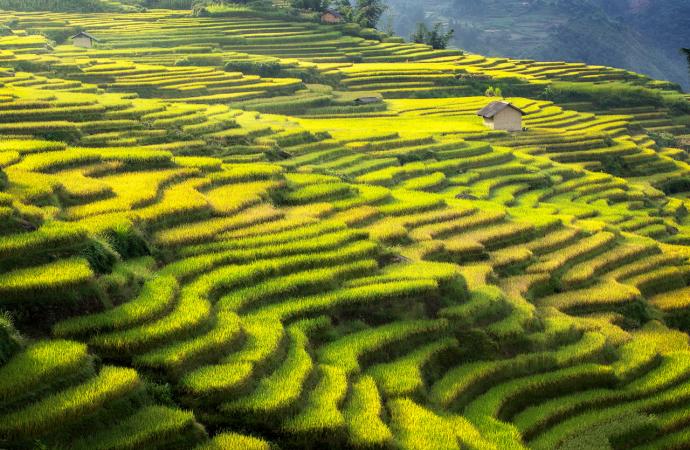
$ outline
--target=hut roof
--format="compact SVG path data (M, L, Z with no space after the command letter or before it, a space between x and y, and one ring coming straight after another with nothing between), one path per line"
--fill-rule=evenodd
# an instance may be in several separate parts
M80 32L70 37L70 39L74 39L80 37L86 37L93 40L97 42L100 42L100 40L94 36L84 31L80 31Z
M340 19L343 19L343 15L339 12L333 9L329 8L325 10L324 10L322 15L329 14L331 14Z
M495 101L490 103L479 111L478 110L477 115L486 118L493 118L499 113L507 108L511 108L519 112L520 114L525 115L525 111L513 105L512 103L503 101Z

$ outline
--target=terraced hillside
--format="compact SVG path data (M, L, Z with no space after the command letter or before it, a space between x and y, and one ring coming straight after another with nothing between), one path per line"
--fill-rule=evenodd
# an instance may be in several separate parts
M686 139L690 132L690 102L672 85L613 68L488 58L432 49L348 25L325 26L287 12L236 7L211 8L200 18L182 10L100 14L6 11L0 17L11 32L0 39L0 322L0 448L130 449L135 448L263 449L276 448L524 449L685 448L690 442L690 224L687 217L690 176ZM496 86L526 113L523 133L488 130L474 113L493 99L482 94ZM91 50L48 40L57 31L87 29L102 41ZM381 100L362 104L361 96Z

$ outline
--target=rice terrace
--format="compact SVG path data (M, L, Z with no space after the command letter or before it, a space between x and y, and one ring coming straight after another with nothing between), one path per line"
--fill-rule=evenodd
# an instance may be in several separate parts
M612 67L489 57L407 40L348 19L336 11L309 11L306 1L225 2L178 0L0 0L0 449L213 449L264 450L316 449L491 450L516 449L690 449L690 98L678 85Z

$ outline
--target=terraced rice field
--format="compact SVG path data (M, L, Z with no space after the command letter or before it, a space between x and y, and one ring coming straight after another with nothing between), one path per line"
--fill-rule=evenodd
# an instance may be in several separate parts
M659 144L658 134L688 135L690 104L673 86L621 70L568 63L506 60L432 49L347 25L327 26L241 7L200 17L169 9L116 14L2 12L0 21L9 25L13 35L0 38L0 323L0 448L130 449L135 448L260 449L278 448L521 449L686 448L690 442L690 281L689 169L686 150ZM544 100L543 92L562 83L644 89L670 100L663 104L603 107L594 100ZM490 86L503 86L510 100L526 112L523 133L488 130L474 113L494 99L481 95ZM102 40L93 50L54 44L40 34L63 28L85 28ZM364 95L381 100L364 106L354 101Z

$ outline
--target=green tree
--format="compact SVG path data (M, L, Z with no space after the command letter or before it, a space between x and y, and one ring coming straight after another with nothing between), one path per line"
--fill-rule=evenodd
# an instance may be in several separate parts
M340 13L346 21L350 22L354 21L354 9L351 4L350 0L337 0L333 2L332 1L331 5L334 9Z
M355 5L354 18L357 23L366 28L375 28L380 18L387 8L383 1L384 0L357 0Z
M686 57L688 62L688 68L690 73L690 48L681 48L682 52L684 53Z
M323 0L291 0L291 6L295 8L300 9L316 11L321 11L325 10L328 6L329 1Z
M454 33L453 29L444 32L442 23L439 22L435 24L432 30L429 30L424 23L418 23L416 32L411 36L411 40L416 43L421 43L429 45L434 49L445 49L450 41Z

